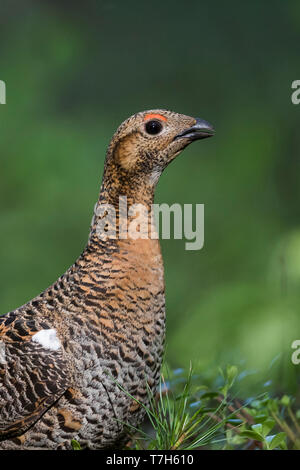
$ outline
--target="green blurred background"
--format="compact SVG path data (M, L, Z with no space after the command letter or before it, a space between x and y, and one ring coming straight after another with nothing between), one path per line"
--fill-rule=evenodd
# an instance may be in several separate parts
M273 380L285 390L295 389L300 373L300 367L291 364L291 343L300 337L300 138L299 127L300 107L291 104L291 82L300 78L299 61L300 5L299 0L242 2L233 0L174 2L108 1L28 1L2 0L0 10L0 78L7 84L7 105L1 105L0 184L0 311L4 313L26 302L56 280L75 260L85 246L94 204L98 195L106 147L117 126L130 115L138 111L160 107L207 119L216 126L216 138L193 144L164 172L157 189L156 202L205 203L205 247L200 251L185 251L185 240L162 241L166 272L167 312L167 358L172 367L186 367L191 360L206 371L229 362Z

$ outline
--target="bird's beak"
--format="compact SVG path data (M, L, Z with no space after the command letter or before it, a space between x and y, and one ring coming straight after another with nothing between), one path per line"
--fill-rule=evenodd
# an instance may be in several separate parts
M212 125L206 121L202 119L196 118L196 123L191 127L185 130L179 134L175 136L174 140L180 139L181 138L185 138L190 140L191 141L202 139L213 136L215 133L215 131Z

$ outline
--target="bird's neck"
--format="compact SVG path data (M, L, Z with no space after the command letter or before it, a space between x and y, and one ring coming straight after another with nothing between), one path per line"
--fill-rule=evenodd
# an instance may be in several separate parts
M154 188L150 185L145 184L139 181L126 184L118 182L114 185L103 183L101 189L97 205L106 204L113 205L116 209L118 206L120 197L126 197L128 205L132 206L135 204L143 204L145 207L150 208L154 201Z
M117 240L130 238L130 230L140 231L140 238L146 239L147 235L156 239L156 232L153 214L154 193L155 185L151 182L145 182L142 178L130 179L118 174L118 178L114 178L110 175L104 174L103 180L98 201L95 206L90 236L90 241L100 239L103 229L109 234L108 238L113 241L115 235ZM133 234L133 237L137 236Z

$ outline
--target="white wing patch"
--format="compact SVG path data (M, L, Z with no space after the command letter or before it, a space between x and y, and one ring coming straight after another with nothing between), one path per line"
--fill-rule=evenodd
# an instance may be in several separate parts
M46 349L57 351L61 346L60 340L58 338L55 329L44 329L32 336L32 341L38 343L44 347Z

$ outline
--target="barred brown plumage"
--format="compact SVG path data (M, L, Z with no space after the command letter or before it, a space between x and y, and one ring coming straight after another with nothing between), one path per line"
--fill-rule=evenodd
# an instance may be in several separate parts
M100 216L97 210L108 203L117 208L120 195L127 196L128 204L141 203L150 208L153 202L155 186L159 176L169 163L192 141L212 135L212 128L206 122L165 110L138 112L119 127L108 148L102 185L92 224L87 247L75 263L59 280L30 302L0 318L0 449L69 449L73 438L80 442L82 448L116 448L126 441L126 423L136 427L143 419L145 412L140 403L147 405L148 399L147 387L155 390L158 384L164 346L165 326L165 304L163 263L158 239L99 238L97 231Z

